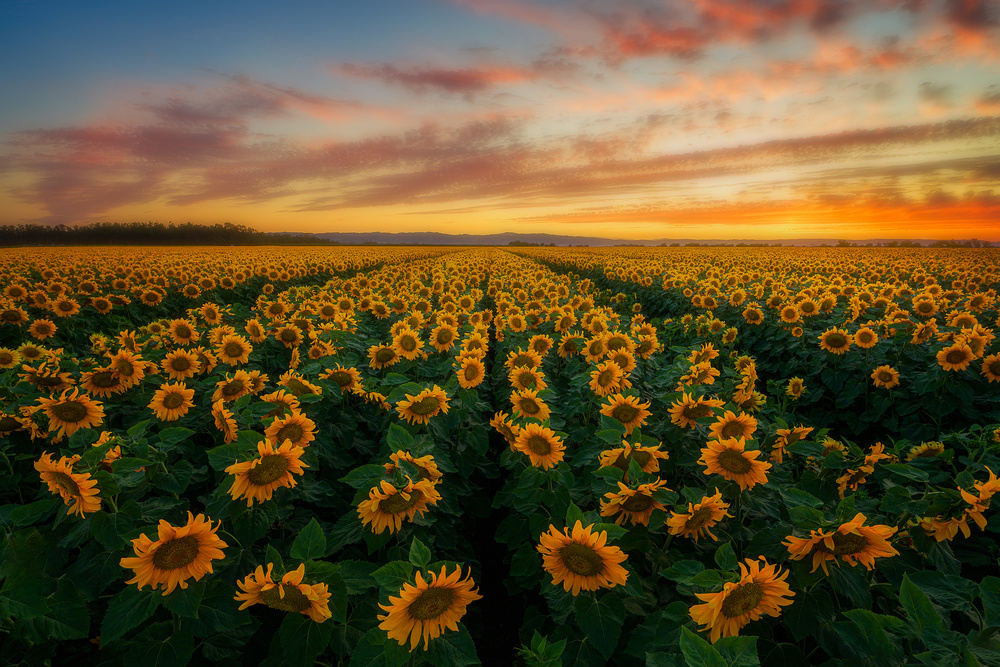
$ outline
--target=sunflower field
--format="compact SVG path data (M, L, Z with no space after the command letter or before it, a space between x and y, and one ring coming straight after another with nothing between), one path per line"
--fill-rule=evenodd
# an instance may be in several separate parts
M865 248L333 248L38 248L5 250L0 278L0 662L13 665L435 665L517 664L531 666L1000 665L1000 513L991 508L1000 473L1000 251Z

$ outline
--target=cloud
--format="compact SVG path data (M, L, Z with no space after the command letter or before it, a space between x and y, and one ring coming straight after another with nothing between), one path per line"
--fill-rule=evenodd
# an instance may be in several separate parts
M451 68L415 67L401 68L390 64L374 65L345 64L337 67L337 71L354 77L380 80L386 83L402 85L410 89L419 91L432 89L469 96L482 92L501 84L519 83L537 78L538 73L526 68L507 66L497 66L455 69Z
M924 82L919 87L918 91L919 95L923 100L944 105L948 105L953 90L953 86L946 84L939 84L928 82Z

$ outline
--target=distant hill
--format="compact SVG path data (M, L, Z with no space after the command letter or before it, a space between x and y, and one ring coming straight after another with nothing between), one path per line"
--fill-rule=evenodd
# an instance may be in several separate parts
M677 244L724 245L742 244L747 245L820 246L825 245L836 246L839 239L773 239L769 240L749 239L669 239L631 240L581 236L571 236L537 233L459 234L450 234L434 232L329 232L314 234L301 234L305 236L315 236L345 245L377 244L382 245L466 245L507 246L512 242L544 245L606 247L627 245L636 246L653 246ZM850 242L862 246L867 244L880 245L901 241L892 239L867 239ZM905 242L928 246L934 243L934 239L912 239Z

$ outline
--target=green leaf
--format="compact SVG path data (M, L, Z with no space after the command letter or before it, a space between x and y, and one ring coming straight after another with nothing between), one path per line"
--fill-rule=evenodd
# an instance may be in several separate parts
M689 583L692 578L705 569L704 565L700 562L692 560L682 560L665 569L661 572L662 576L673 581L680 583Z
M720 570L727 571L735 570L737 566L737 560L736 555L730 542L726 542L717 549L714 555L714 560Z
M19 577L15 579L8 578L0 592L0 616L10 615L19 619L29 619L45 615L49 612L49 608L45 601L46 583L37 578L29 578Z
M90 621L85 601L81 596L73 582L65 576L59 580L58 589L47 600L50 611L43 615L23 622L22 630L36 642L42 642L54 639L62 640L83 639L89 637Z
M189 438L196 432L190 429L182 427L171 427L161 430L158 434L159 441L158 446L164 450L171 448L178 443Z
M284 569L283 559L278 551L269 543L265 550L265 563L273 563L276 571L283 573Z
M409 552L408 558L410 563L416 567L420 568L424 568L431 562L432 556L431 550L416 537L414 536Z
M278 632L282 649L282 657L285 663L291 665L312 665L331 639L333 624L330 620L323 623L317 623L307 616L302 614L293 613L285 615Z
M124 536L135 529L142 513L137 502L130 500L123 504L116 513L102 512L95 513L90 519L90 526L92 534L101 545L110 550L122 549L126 543Z
M1000 578L991 576L983 578L980 584L980 597L982 598L984 610L984 623L988 626L995 627L1000 626Z
M831 625L843 641L846 648L852 652L856 658L891 664L895 664L901 653L887 629L902 627L903 621L897 617L881 615L862 609L853 609L843 613L852 623L836 622Z
M387 442L392 451L397 451L401 450L408 451L414 446L414 441L412 435L404 428L401 425L393 423L390 427L386 435Z
M394 640L388 638L385 631L375 627L368 631L360 640L351 655L350 667L400 667L406 663L410 656L408 646L401 646Z
M607 540L610 542L618 539L625 535L628 532L626 528L612 523L597 523L592 526L592 533L596 535L602 532L607 532Z
M857 607L864 609L870 609L872 605L872 599L867 580L859 566L849 567L845 565L840 567L829 567L830 575L829 580L834 591L849 598Z
M135 424L127 430L127 435L131 438L137 441L142 439L145 434L146 428L150 420L144 420Z
M233 534L244 548L248 548L265 535L277 517L277 509L275 503L271 500L247 509L233 520Z
M883 467L898 475L911 480L922 482L926 482L929 478L928 473L910 465L901 463L891 463L889 464L883 464Z
M584 516L582 511L576 504L571 501L567 509L565 517L565 524L570 527L574 526L577 520L584 524Z
M979 593L979 588L975 583L956 575L952 575L932 570L924 570L909 574L910 580L933 600L946 609L957 611L967 612L972 610L972 601Z
M927 595L921 590L904 574L902 583L899 589L899 600L904 609L918 636L929 630L944 630L943 620L934 608Z
M391 591L396 592L400 590L403 584L409 581L412 575L413 567L410 563L401 561L393 561L373 571L372 576L381 587Z
M339 480L356 489L367 488L373 487L386 473L385 467L381 465L369 464L358 467L352 470L346 475Z
M445 631L437 638L431 640L429 649L426 655L430 664L436 667L467 667L481 664L476 652L475 646L471 637L463 626L459 626L459 632Z
M168 468L168 472L155 474L153 478L154 486L167 492L180 494L186 489L189 484L194 471L193 465L189 462L185 460L180 460L171 464Z
M708 642L684 626L681 631L680 648L689 667L728 667L721 654Z
M759 667L760 663L756 646L757 636L731 636L721 638L711 645L715 650L719 652L728 667Z
M182 617L198 619L200 605L204 595L206 586L205 581L190 583L187 589L176 588L171 594L162 596L163 606Z
M823 503L820 499L805 491L792 487L783 487L779 486L778 490L786 506L789 510L795 507L805 506L812 508L818 508L822 507Z
M315 517L298 533L290 549L290 557L303 561L322 558L326 552L326 538L322 529Z
M622 630L625 617L625 606L621 599L614 593L605 593L601 598L597 599L587 596L578 596L575 605L575 614L577 623L588 639L607 661L614 652Z
M106 644L119 638L138 626L151 616L162 601L162 596L158 590L139 590L134 586L130 585L112 597L101 626L102 643Z
M129 653L126 660L126 664L148 667L185 667L189 663L194 651L194 640L191 634L184 632L180 632L172 634L168 634L164 639L157 641L137 643L136 648ZM160 634L169 633L169 623L164 623L158 629Z
M10 520L14 527L29 526L43 520L47 520L61 503L58 498L48 497L13 509L9 515Z
M368 590L378 585L371 574L379 567L375 564L363 561L348 560L339 562L341 569L341 575L343 578L346 586L346 590L349 595L363 594Z

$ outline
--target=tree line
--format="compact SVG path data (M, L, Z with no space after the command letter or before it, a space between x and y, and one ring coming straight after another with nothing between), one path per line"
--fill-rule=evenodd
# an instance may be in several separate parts
M340 245L336 242L307 234L289 233L264 233L247 226L227 222L210 225L199 225L189 222L181 224L154 222L96 222L80 226L28 224L0 226L0 246L67 245Z

